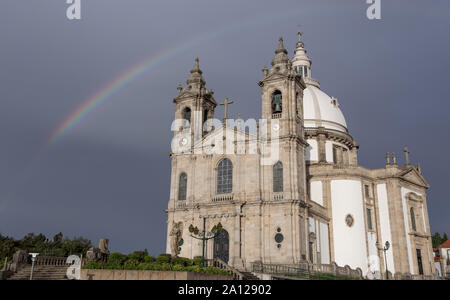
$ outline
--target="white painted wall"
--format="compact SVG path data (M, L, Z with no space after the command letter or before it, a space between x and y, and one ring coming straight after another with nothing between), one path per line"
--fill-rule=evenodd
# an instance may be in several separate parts
M313 139L308 139L307 142L309 145L309 146L306 150L306 160L308 161L312 161L317 162L318 160L318 145L317 140Z
M329 243L329 239L328 224L321 222L319 226L320 230L320 239L321 259L321 263L324 264L330 264L330 256Z
M323 195L322 182L320 181L312 181L310 184L310 188L311 200L320 205L323 206Z
M388 240L392 246L391 228L390 223L390 218L388 206L388 202L386 184L378 184L377 187L378 204L380 223L381 239L380 244L384 244ZM387 258L388 270L395 274L395 269L393 256L392 247L386 252ZM380 259L384 259L384 257L380 257Z
M360 267L365 275L368 269L368 264L366 244L366 234L362 193L362 186L361 181L351 180L333 180L331 183L331 190L334 243L335 260L337 264L342 266L347 265L353 268ZM349 213L353 216L354 222L352 227L347 226L345 219Z
M329 141L326 141L325 143L326 157L326 161L330 163L333 163L333 143Z
M348 147L343 144L335 142L328 141L327 140L325 144L326 154L326 161L330 163L333 163L333 145L335 145L345 149L349 150ZM349 151L346 151L347 155L349 155ZM347 161L349 160L349 156L347 156Z
M408 259L410 268L410 272L411 274L415 274L413 264L413 255L415 255L416 250L412 248L410 237L409 232L410 234L410 228L409 224L410 220L409 213L408 214L409 209L406 202L406 194L410 193L411 192L416 193L413 191L412 190L402 187L401 186L402 204L404 219L404 223L406 235L406 239L408 252ZM422 253L422 257L426 255L426 253ZM415 193L418 195L421 196L421 194Z

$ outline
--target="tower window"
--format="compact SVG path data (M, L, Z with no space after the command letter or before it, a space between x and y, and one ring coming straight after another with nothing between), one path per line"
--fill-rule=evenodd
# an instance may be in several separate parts
M411 225L413 230L416 231L417 231L415 217L414 212L414 208L412 207L411 206L410 211Z
M187 174L185 173L181 173L179 179L178 199L179 200L186 200L187 188Z
M273 192L282 192L283 190L283 166L281 162L279 160L273 167Z
M203 123L204 125L207 120L208 118L208 110L205 109L203 112Z
M304 70L304 77L308 77L308 69L305 65Z
M369 230L372 230L373 229L372 222L371 213L371 209L369 208L366 209L367 215L367 225Z
M191 109L188 107L184 109L183 114L183 119L187 121L185 125L185 127L189 127L191 122Z
M230 193L232 192L233 167L232 163L229 159L224 159L219 163L217 173L217 194L221 194Z
M280 91L276 91L273 93L272 100L272 113L281 113L282 111L282 95Z
M364 185L365 194L366 198L370 197L370 193L369 186L368 185Z

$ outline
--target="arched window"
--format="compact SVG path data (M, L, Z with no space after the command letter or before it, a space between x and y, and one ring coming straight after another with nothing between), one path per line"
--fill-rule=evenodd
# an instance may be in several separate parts
M178 199L179 200L186 200L187 188L187 174L185 173L181 173L179 179Z
M279 160L273 167L273 192L282 192L283 190L283 166L281 162Z
M410 209L411 225L413 230L416 231L417 231L416 227L416 223L415 219L414 210L412 206Z
M203 112L203 125L208 119L208 110L205 109Z
M221 194L230 193L232 192L232 187L233 167L232 162L228 159L224 159L219 163L217 173L217 194Z
M188 107L186 107L183 111L183 119L187 121L189 122L187 123L186 121L185 127L190 127L191 119L191 109Z
M281 113L282 111L282 96L281 92L277 90L277 91L274 92L272 96L272 113Z

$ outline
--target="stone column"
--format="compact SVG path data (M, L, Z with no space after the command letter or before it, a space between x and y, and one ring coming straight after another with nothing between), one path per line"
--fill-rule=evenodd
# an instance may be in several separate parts
M326 163L326 149L325 144L326 136L323 130L325 129L323 127L319 127L318 138L318 157L319 163Z

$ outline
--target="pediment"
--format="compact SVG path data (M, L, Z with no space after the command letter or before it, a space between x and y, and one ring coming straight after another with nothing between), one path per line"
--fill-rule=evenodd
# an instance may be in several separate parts
M286 74L278 73L273 73L269 75L262 80L261 80L259 84L261 85L266 82L275 81L284 79L288 77Z
M181 102L185 100L189 100L191 99L199 96L199 93L194 91L185 90L180 93L180 94L176 96L173 100L174 103ZM203 97L211 102L215 105L217 105L217 103L211 94L204 94Z
M226 127L222 126L210 132L205 135L202 139L198 141L194 144L194 148L198 148L197 149L205 147L211 147L211 145L215 145L217 143L227 143L226 138L232 138L232 142L234 143L238 141L256 141L256 135L249 133L245 131L234 128ZM225 136L225 141L224 139Z
M429 188L429 185L423 176L418 172L416 168L415 168L411 166L409 168L401 172L399 175L401 178L411 183L418 185L422 187Z

